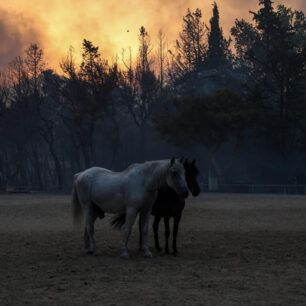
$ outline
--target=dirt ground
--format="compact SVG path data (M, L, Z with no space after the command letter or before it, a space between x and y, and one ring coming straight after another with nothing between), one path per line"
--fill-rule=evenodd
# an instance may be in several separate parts
M137 252L137 235L136 226L130 243L131 259L123 260L118 257L121 240L121 233L109 227L109 216L102 221L98 220L96 226L97 256L85 255L83 249L82 226L78 230L73 229L70 214L70 200L69 196L31 195L0 195L0 305L40 305L44 304L57 305L153 305L306 305L306 197L297 196L245 195L205 194L195 199L189 199L182 219L178 241L178 246L180 253L178 257L154 253L153 259L142 259ZM160 232L163 243L163 223ZM150 240L153 247L152 235Z

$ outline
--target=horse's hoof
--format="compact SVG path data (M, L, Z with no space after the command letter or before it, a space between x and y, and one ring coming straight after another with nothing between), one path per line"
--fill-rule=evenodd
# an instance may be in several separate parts
M162 250L162 248L158 247L157 249L156 247L156 252L160 253Z
M129 255L128 252L125 251L121 253L120 258L123 259L129 259Z
M179 253L176 249L175 251L173 251L172 255L176 257L177 255L178 257Z

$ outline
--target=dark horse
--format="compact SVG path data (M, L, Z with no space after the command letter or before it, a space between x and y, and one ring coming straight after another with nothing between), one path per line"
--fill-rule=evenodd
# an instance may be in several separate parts
M157 251L161 251L161 248L159 242L158 232L159 224L162 218L164 218L165 230L165 252L169 255L169 244L168 242L170 234L170 229L169 222L170 218L174 217L173 230L173 242L172 247L174 255L178 253L176 243L179 225L181 218L185 205L185 200L180 197L172 188L166 186L159 189L157 198L153 206L151 214L155 216L153 224L154 237L155 241L155 247ZM195 160L190 163L187 158L184 162L182 158L181 160L185 169L185 177L188 188L195 198L200 192L200 188L197 181L197 177L199 172L195 164ZM117 228L121 228L125 222L125 215L121 215L112 220L111 224ZM139 228L141 228L141 220L139 220Z

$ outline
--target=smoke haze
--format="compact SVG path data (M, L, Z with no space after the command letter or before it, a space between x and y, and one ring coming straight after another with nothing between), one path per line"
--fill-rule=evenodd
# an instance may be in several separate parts
M52 68L57 68L59 62L66 54L69 47L73 46L78 54L83 38L89 39L95 44L100 46L103 55L111 60L120 55L122 48L132 47L133 53L136 54L138 45L137 34L141 25L145 26L154 41L160 28L166 34L168 43L171 46L175 40L182 26L182 18L188 8L193 10L198 7L202 10L204 19L207 23L211 15L213 1L201 0L150 0L146 1L140 0L121 1L107 0L54 0L50 1L42 0L11 0L0 5L0 36L1 40L0 51L0 63L2 67L18 55L32 42L38 43L44 48L46 59ZM221 21L225 34L228 35L230 27L233 26L235 18L243 18L250 19L249 10L257 10L258 0L217 0L219 6ZM302 0L288 0L284 1L275 1L275 4L283 3L296 9L306 10L306 3Z

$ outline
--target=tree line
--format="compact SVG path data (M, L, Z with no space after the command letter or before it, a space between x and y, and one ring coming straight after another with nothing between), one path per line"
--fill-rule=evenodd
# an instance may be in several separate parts
M137 57L133 58L131 49L123 50L116 62L112 63L102 56L100 48L84 38L82 45L82 60L78 64L72 47L60 64L61 72L49 70L41 47L34 43L29 46L24 55L15 58L0 75L0 185L29 185L42 187L55 186L61 189L69 187L74 173L94 165L100 165L119 170L136 161L143 161L175 152L193 152L203 161L200 165L212 190L218 188L218 181L232 182L236 181L251 182L275 181L276 177L283 182L302 177L306 171L303 167L306 135L305 65L306 61L306 25L304 13L281 5L274 7L271 0L259 0L258 12L251 12L252 22L237 19L231 30L231 37L226 39L221 27L217 3L213 4L212 16L208 24L204 23L201 9L192 10L188 9L182 21L182 28L174 46L167 50L166 35L160 30L157 46L153 46L150 35L144 27L140 27L138 35L139 43Z

